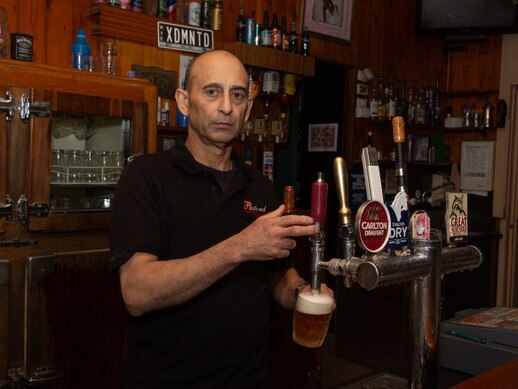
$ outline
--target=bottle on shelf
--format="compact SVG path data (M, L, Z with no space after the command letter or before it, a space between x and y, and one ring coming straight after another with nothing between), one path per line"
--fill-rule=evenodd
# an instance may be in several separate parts
M272 47L277 50L281 50L282 48L282 33L281 28L278 22L278 18L277 13L274 12L272 18L272 23L271 27L272 35Z
M131 10L134 12L142 13L143 11L143 0L131 0Z
M167 0L159 0L158 5L158 16L162 18L166 18L167 16Z
M222 0L214 0L211 11L211 28L214 30L218 31L222 29L223 19L223 5Z
M261 35L261 45L264 46L268 47L272 47L272 32L271 28L269 24L269 15L268 11L264 11L263 15L263 19Z
M285 51L289 51L289 39L290 35L287 29L287 25L286 16L282 16L281 22L282 42L282 50Z
M263 71L262 76L262 93L261 97L263 102L263 113L264 129L256 129L256 132L261 132L263 133L258 133L259 139L257 140L262 141L264 137L270 133L271 127L271 112L272 104L276 97L279 91L279 80L280 76L278 71L268 69Z
M390 120L391 119L396 116L397 97L395 92L394 85L392 82L388 87L388 95L387 112L387 116Z
M210 17L211 11L211 7L210 0L202 0L201 4L200 17L200 24L202 27L209 28L211 25Z
M377 86L375 79L374 80L373 78L372 83L370 90L369 109L369 117L373 120L379 119L378 118L379 112L379 98Z
M72 67L74 69L85 70L89 70L90 66L91 57L91 50L90 46L86 40L86 32L82 29L78 29L75 42L71 45Z
M441 125L441 117L440 96L440 82L439 77L436 77L435 83L434 96L434 106L433 119L433 123L436 127Z
M173 19L170 19L182 23L188 23L189 13L189 0L174 0L175 2L174 12Z
M309 32L307 28L305 28L303 33L302 36L301 48L301 52L303 56L309 56L310 54L310 37Z
M170 118L169 105L170 104L166 101L162 110L161 111L161 125L164 126L169 126Z
M0 58L5 60L8 56L8 12L4 7L0 6Z
M187 20L189 25L198 26L200 26L201 18L201 0L190 0L188 4L188 20Z
M415 103L415 90L412 88L410 88L409 91L408 103L407 110L407 122L410 124L415 124L416 120Z
M130 9L131 7L131 0L120 0L119 3L119 7L122 9Z
M271 132L275 137L276 144L285 137L288 131L288 113L289 107L294 98L295 93L296 89L296 75L289 73L285 73L284 75L282 84L277 95L277 101L279 105L280 109L280 126L277 132Z
M291 30L289 36L289 51L296 53L298 52L298 38L296 29L296 25L293 21L291 24Z
M239 42L246 42L246 23L247 23L245 15L245 11L242 7L239 11L238 17L236 23L236 41Z
M172 20L170 21L176 20L176 0L167 0L167 12L166 16L168 20Z

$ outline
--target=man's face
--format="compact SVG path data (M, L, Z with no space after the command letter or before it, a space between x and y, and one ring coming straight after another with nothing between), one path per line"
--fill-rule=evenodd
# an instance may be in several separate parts
M210 55L199 59L192 71L192 81L187 96L186 103L189 125L203 143L220 147L228 146L234 140L250 113L251 103L248 99L248 75L239 61L234 57L225 53L211 53Z

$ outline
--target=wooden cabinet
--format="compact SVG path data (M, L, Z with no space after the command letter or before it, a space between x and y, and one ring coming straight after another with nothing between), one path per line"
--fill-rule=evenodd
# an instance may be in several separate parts
M125 132L125 141L120 145L126 156L154 151L156 147L156 88L147 81L44 66L10 61L0 61L0 93L12 95L15 112L11 120L7 121L5 112L0 127L0 147L6 151L0 165L3 172L0 187L0 202L9 195L18 208L27 210L25 217L20 223L32 231L68 231L107 228L109 221L109 206L96 205L86 206L58 206L59 187L72 190L75 196L99 197L104 193L109 200L115 187L116 177L108 177L108 171L93 161L91 166L81 162L64 164L58 168L63 170L58 172L52 157L53 148L51 140L57 132L77 140L78 145L67 151L85 151L85 143L95 129L95 118L116 118L121 133ZM21 118L20 100L27 99L28 116ZM95 147L99 153L104 149L103 141L98 141ZM92 180L84 180L87 168L92 171ZM72 180L72 167L77 170L78 180ZM55 174L63 174L64 180L56 179ZM82 123L76 131L73 127L77 122ZM23 196L26 200L25 205L19 203ZM0 227L5 229L5 218ZM117 168L123 168L120 160Z
M69 182L70 166L65 164L67 181L58 183L54 175L53 142L57 131L65 134L78 122L81 129L96 130L96 120L116 123L114 132L130 131L123 146L129 156L156 150L156 87L146 80L139 80L14 61L0 60L0 195L4 215L0 220L0 382L24 386L50 386L56 388L117 388L125 332L125 313L117 276L107 269L109 240L108 232L110 208L58 208L55 203L56 189L82 193L113 192L116 180L105 182ZM95 165L93 171L105 175L105 168ZM10 197L13 212L4 212ZM77 165L80 172L93 166ZM77 139L78 132L71 132Z

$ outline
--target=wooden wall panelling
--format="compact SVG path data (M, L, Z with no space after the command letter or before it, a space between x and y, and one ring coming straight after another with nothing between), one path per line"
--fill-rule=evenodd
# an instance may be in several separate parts
M47 38L46 33L46 25L49 22L46 17L46 8L48 1L18 0L17 3L17 26L16 30L9 29L10 34L14 32L32 35L33 39L33 62L46 63L46 42Z
M65 0L47 0L48 6L46 7L45 18L49 21L46 25L46 30L41 32L46 35L45 46L45 61L39 63L44 63L56 66L67 67L71 67L71 47L72 43L75 39L74 18L74 2ZM53 22L54 21L59 21L59 23Z
M477 90L498 90L500 81L500 63L502 40L501 36L488 37L487 43L468 43L468 51L459 51L450 53L448 91Z

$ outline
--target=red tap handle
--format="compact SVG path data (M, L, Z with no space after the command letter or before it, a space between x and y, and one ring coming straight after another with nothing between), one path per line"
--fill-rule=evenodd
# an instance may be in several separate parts
M323 173L318 172L318 179L312 184L311 201L311 216L315 222L323 226L325 224L327 208L327 203L328 185L323 179Z

